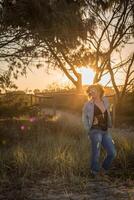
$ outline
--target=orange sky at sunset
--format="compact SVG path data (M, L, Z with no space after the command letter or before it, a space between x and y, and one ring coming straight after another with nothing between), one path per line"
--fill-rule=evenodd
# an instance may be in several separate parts
M24 90L28 88L28 89L33 90L38 88L38 89L42 90L46 88L49 85L54 82L58 82L57 83L62 85L64 84L66 85L70 83L66 76L58 70L52 71L51 70L50 74L47 74L44 68L39 68L41 69L34 69L33 72L28 71L27 77L19 77L17 81L15 80L16 85L17 85L19 90ZM91 84L93 81L94 73L92 69L88 69L84 67L78 70L80 71L78 72L82 73L82 83L83 85L87 84ZM106 84L109 79L108 80L108 76L105 76L100 83L105 84Z
M32 90L39 88L38 89L42 90L48 87L48 85L53 84L51 83L56 82L60 85L64 85L71 84L71 83L63 73L59 70L51 70L49 74L46 73L47 65L46 67L38 69L35 67L32 68L32 72L30 71L29 70L27 74L27 78L25 77L19 77L18 80L15 80L15 84L18 86L18 90L23 90L27 89ZM82 83L83 85L87 84L91 84L93 81L94 73L92 69L83 67L83 68L77 70L81 73L82 73ZM124 50L122 54L124 60L124 58L128 55L133 52L133 45L128 45ZM124 83L123 78L123 69L121 72L116 74L115 78L117 83L118 84L120 85ZM108 75L105 75L100 82L101 84L106 85L109 80L110 80ZM119 60L115 59L115 64L119 62L117 61ZM111 83L108 85L111 86Z

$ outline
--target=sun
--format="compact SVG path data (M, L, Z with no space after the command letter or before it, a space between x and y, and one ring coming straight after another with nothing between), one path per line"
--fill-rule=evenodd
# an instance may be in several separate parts
M78 69L78 71L82 76L82 85L88 85L93 83L93 81L95 74L94 70L90 68L82 67Z
M81 72L82 78L82 85L88 85L92 84L94 79L95 73L95 71L93 69L84 67L82 67L77 70L80 74ZM110 80L110 76L107 74L104 76L103 76L99 82L101 84L105 86L109 81ZM110 85L111 85L111 83L107 84Z
M95 75L96 72L91 68L89 66L88 68L83 66L84 67L77 68L77 73L80 73L82 76L82 85L88 85L93 84L93 82ZM65 86L68 85L73 86L72 82L69 80L67 76L65 76L65 74L60 75L62 76L58 76L57 80L55 82L59 83L59 84L64 86L65 84ZM108 84L106 83L108 83L110 79L109 75L104 75L106 76L103 76L99 82L101 84L104 86ZM74 79L77 80L73 73L71 74ZM111 82L110 84L107 85L110 86L111 86Z

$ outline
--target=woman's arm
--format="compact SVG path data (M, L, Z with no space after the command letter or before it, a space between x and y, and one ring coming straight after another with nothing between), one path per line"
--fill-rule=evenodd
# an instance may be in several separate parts
M85 130L87 134L88 134L88 133L90 129L89 118L87 113L88 111L87 107L87 103L85 103L82 110L82 120L84 127Z
M112 120L110 110L110 105L108 97L104 96L103 98L105 102L105 105L107 109L108 113L108 127L111 128L112 128Z

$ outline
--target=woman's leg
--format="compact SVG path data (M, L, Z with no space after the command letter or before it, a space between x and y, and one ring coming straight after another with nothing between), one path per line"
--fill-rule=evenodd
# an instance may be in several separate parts
M102 136L101 131L97 130L93 130L90 132L91 146L91 170L93 174L97 174L99 172L100 168L99 161L100 153L100 149L102 140Z
M116 156L116 151L114 143L110 134L108 133L104 133L102 139L102 145L106 151L107 153L107 155L103 162L102 167L104 170L108 170L110 167L113 160Z

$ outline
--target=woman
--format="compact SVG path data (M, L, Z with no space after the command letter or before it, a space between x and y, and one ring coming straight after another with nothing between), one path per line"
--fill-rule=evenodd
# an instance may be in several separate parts
M110 134L107 129L112 127L112 123L109 108L109 103L107 97L103 96L104 92L103 87L99 84L93 84L88 87L87 92L89 96L91 99L84 104L82 115L82 120L87 133L91 141L91 172L94 177L100 173L103 174L107 173L110 167L112 162L116 155L116 151L115 148L114 143ZM104 160L101 167L99 161L101 144L103 146L107 153L107 155Z

